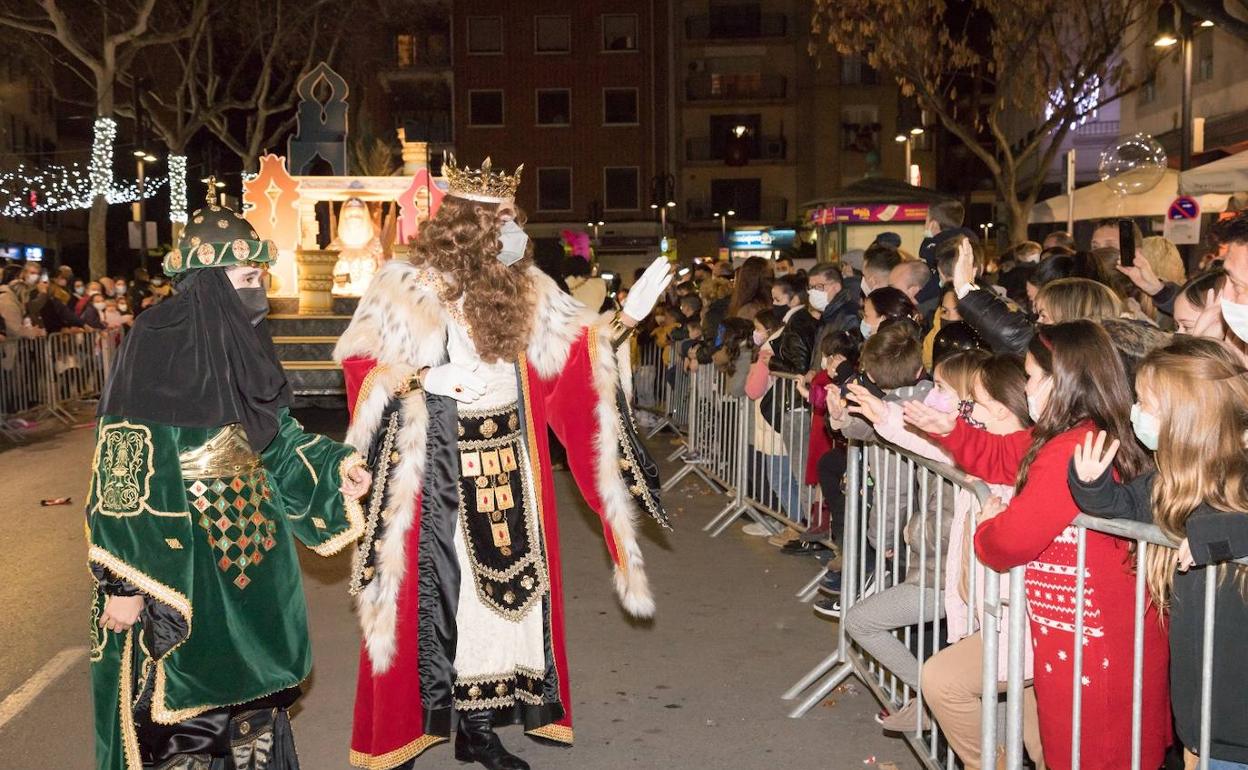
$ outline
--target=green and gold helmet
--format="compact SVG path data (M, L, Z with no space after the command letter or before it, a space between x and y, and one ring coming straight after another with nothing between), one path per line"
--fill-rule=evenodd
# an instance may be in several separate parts
M209 199L204 207L194 212L184 230L178 245L165 255L163 269L166 275L173 277L195 269L247 265L256 266L272 264L277 259L277 247L272 241L262 240L242 215L227 207L219 205L214 199L216 191L215 184L209 183Z

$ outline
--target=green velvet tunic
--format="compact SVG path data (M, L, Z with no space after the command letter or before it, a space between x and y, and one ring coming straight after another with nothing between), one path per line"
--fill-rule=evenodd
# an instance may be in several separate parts
M98 589L93 610L92 678L96 705L97 767L137 770L141 765L131 708L138 693L149 680L153 686L151 718L158 724L175 724L217 707L244 703L299 684L311 671L311 651L295 539L324 556L339 551L362 533L363 519L358 502L344 500L339 491L342 473L353 458L352 448L308 432L283 408L277 436L256 461L212 468L210 477L183 471L183 459L221 436L223 429L181 428L107 416L100 418L87 511L89 562L140 589L148 602L158 602L166 620L158 629L143 629L144 619L123 635L106 631L97 625L105 597Z

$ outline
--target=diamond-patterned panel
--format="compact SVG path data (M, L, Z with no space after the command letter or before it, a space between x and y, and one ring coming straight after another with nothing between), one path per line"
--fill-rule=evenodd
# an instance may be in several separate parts
M208 534L208 542L218 555L216 561L219 568L228 574L237 571L232 582L241 590L252 582L246 573L248 569L257 567L264 560L264 554L276 547L276 523L265 516L262 509L263 501L270 498L264 471L228 479L215 479L210 485L198 480L186 487L193 507L201 513L197 524Z

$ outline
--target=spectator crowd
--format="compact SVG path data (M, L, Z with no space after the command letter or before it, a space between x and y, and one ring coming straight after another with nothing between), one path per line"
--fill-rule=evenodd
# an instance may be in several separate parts
M1147 547L1147 607L1143 633L1141 767L1155 769L1185 753L1190 767L1199 748L1205 570L1217 570L1210 767L1248 769L1247 671L1231 657L1248 630L1248 569L1233 562L1248 554L1248 212L1215 224L1213 252L1189 275L1177 247L1162 237L1134 233L1135 253L1122 259L1118 220L1098 222L1085 250L1065 231L991 255L964 224L960 203L931 206L926 236L916 255L905 252L896 233L881 233L869 247L801 270L788 258L698 263L681 271L670 297L641 327L636 360L657 359L664 375L708 369L722 374L727 392L755 409L750 457L787 527L778 533L755 522L742 527L787 554L816 556L827 565L815 613L840 619L857 646L911 688L922 687L923 699L887 705L877 719L887 731L907 732L936 723L966 768L996 767L998 758L979 756L982 640L983 587L967 575L968 551L997 573L1024 565L1028 615L1025 646L1024 743L1034 767L1071 768L1075 646L1083 646L1081 768L1125 768L1131 754L1136 560L1132 541L1088 530L1082 582L1077 580L1076 515L1155 523L1177 547ZM967 492L944 496L944 517L911 515L923 491L899 475L867 479L900 509L905 548L898 554L892 524L870 515L866 528L868 585L842 619L839 567L850 443L880 442L950 466L984 482L993 495L980 507ZM937 624L950 643L922 662L898 631L921 622ZM1083 639L1075 640L1075 607L1084 605ZM822 491L822 504L799 492L813 483ZM810 415L798 431L791 429L795 413ZM796 394L777 383L796 379Z

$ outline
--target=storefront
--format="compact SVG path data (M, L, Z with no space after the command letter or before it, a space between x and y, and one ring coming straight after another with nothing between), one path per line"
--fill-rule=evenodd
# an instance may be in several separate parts
M817 260L826 262L849 250L867 248L882 232L892 232L900 236L903 250L916 255L923 240L929 205L950 198L931 190L885 179L863 179L830 196L803 205L804 221L815 230Z
M773 260L794 247L797 239L797 231L793 228L742 228L728 231L728 257L737 262L755 256Z

